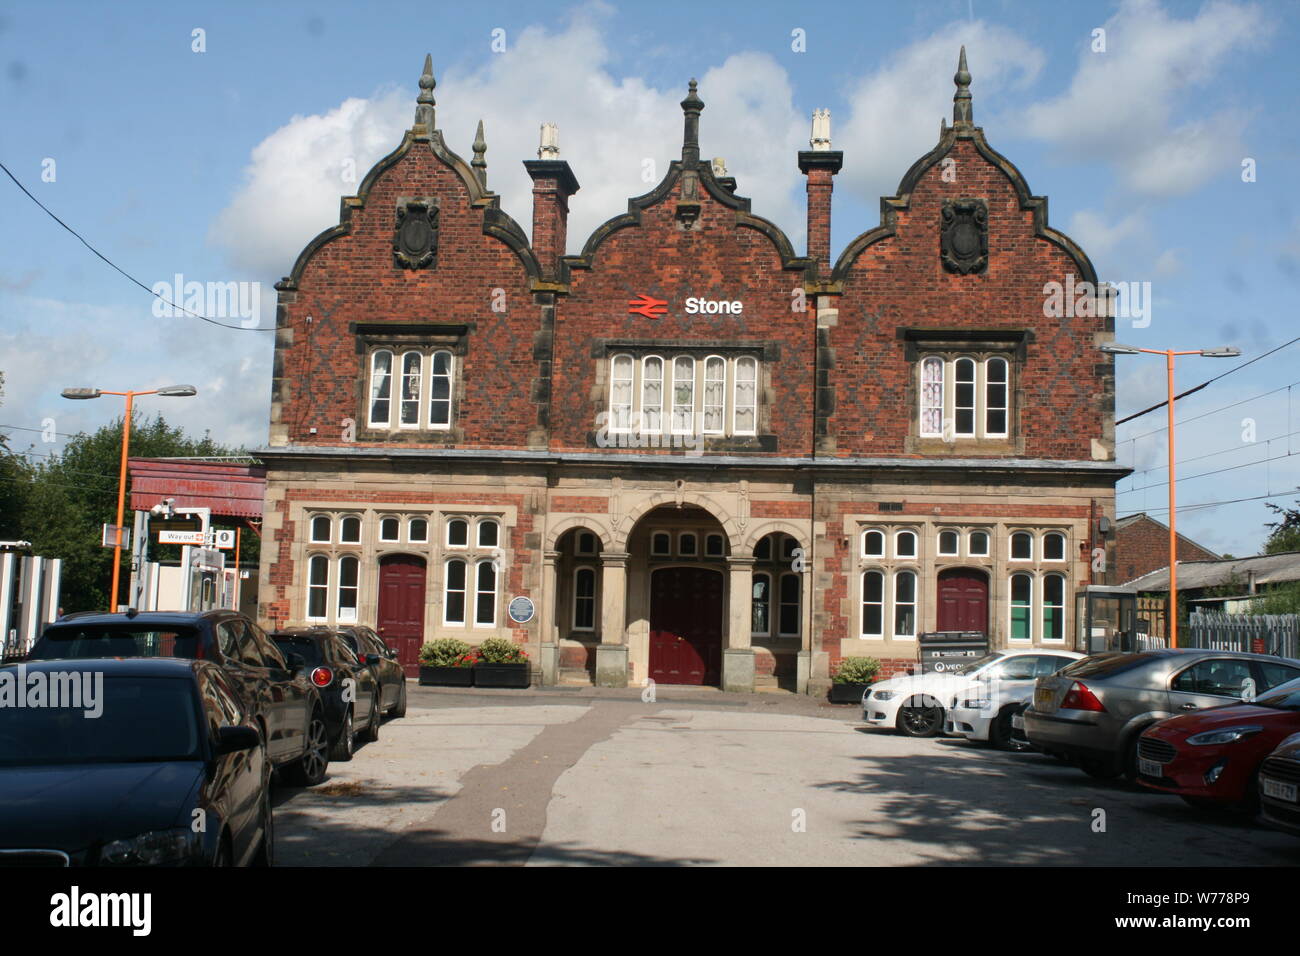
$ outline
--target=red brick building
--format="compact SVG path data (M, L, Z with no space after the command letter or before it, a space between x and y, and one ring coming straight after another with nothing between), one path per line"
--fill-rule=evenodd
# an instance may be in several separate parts
M844 156L830 148L828 114L815 114L812 148L793 157L808 180L808 254L798 255L781 229L752 210L720 165L700 158L701 99L693 80L683 102L683 147L660 184L594 231L577 255L564 255L568 208L580 185L549 139L526 166L535 183L531 241L488 188L481 129L469 163L450 150L436 126L432 71L427 61L413 127L343 203L340 224L310 242L279 289L265 519L262 614L268 623L371 622L412 662L422 640L506 636L527 645L545 681L710 683L741 690L778 682L817 693L844 656L877 656L896 669L916 660L920 632L980 629L995 647L1071 643L1076 589L1088 583L1098 520L1114 513L1113 364L1097 347L1112 336L1093 295L1096 273L1083 251L1047 223L1047 204L975 126L963 51L951 124L881 205L882 219L831 259L831 191ZM1062 286L1072 292L1064 314L1047 301Z
M1143 512L1119 518L1115 525L1116 580L1121 583L1131 582L1144 575L1169 566L1169 527ZM1217 561L1222 557L1179 533L1177 539L1177 561Z

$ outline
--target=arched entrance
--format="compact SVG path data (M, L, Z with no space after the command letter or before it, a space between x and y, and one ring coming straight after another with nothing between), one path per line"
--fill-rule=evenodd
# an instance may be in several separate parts
M978 631L987 635L989 617L988 602L989 586L987 574L980 570L969 568L950 568L940 572L938 576L937 599L937 631Z
M383 557L379 562L377 632L386 643L398 652L399 660L408 676L418 677L418 656L424 633L426 564L424 559L415 555L398 554Z
M672 566L655 569L651 575L649 638L649 678L657 683L676 684L715 685L721 681L723 602L723 574L708 568L688 566Z

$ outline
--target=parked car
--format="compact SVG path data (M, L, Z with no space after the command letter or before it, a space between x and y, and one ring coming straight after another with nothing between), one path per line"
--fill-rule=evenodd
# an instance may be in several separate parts
M1262 761L1286 738L1300 731L1300 679L1269 690L1252 702L1221 706L1157 722L1142 732L1137 743L1138 782L1148 787L1178 794L1185 802L1198 807L1234 807L1254 812L1258 803L1257 776Z
M1264 760L1259 772L1258 781L1261 809L1260 818L1266 823L1278 829L1300 836L1300 733L1287 738Z
M99 683L92 709L88 698L59 706L0 707L0 866L271 865L274 851L273 818L270 796L271 763L257 720L223 668L210 661L97 659L48 661L4 667L11 680L21 665L27 678L44 673L48 688Z
M328 763L329 739L320 695L303 672L305 661L287 661L261 628L244 616L228 609L203 612L133 612L92 615L49 625L34 645L27 660L48 660L154 657L213 660L225 669L264 733L271 764L293 784L312 786L324 780Z
M391 718L405 717L407 706L406 674L398 658L398 652L387 645L378 634L365 625L339 625L334 628L343 638L358 658L372 668L382 687L382 713Z
M943 731L945 724L945 710L956 692L973 684L1003 679L1007 675L1033 673L1042 658L1053 671L1061 665L1058 659L1066 653L1035 648L993 652L951 671L891 678L871 685L863 693L863 721L872 726L893 727L901 733L915 737L932 737Z
M1164 649L1134 653L1100 653L1076 662L1051 676L1038 679L1032 703L1023 716L1027 738L1037 750L1070 759L1092 776L1107 778L1124 774L1135 780L1138 774L1137 744L1140 734L1155 722L1183 714L1242 701L1300 677L1300 661L1232 651L1193 649Z
M947 734L989 743L997 749L1010 749L1015 745L1016 735L1013 725L1013 718L1024 709L1032 695L1037 677L1047 676L1074 661L1085 657L1080 653L1062 650L1049 653L1022 654L1006 662L998 679L977 681L959 689L951 698L944 729Z
M368 665L361 662L335 629L313 628L275 631L270 637L285 656L296 655L305 660L308 676L321 697L331 745L331 760L351 761L358 733L367 741L378 741L382 714L379 704L379 681Z

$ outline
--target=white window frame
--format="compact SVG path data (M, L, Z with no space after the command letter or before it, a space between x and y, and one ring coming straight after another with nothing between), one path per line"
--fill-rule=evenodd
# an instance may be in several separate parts
M990 532L984 529L971 529L967 535L967 553L969 557L989 557L991 553L992 536ZM984 535L984 547L982 551L976 551L973 542L976 534Z
M700 557L698 534L692 531L683 531L678 533L676 542L677 546L677 555L683 557ZM689 538L693 543L693 550L689 552L683 547L683 542Z
M922 355L917 363L917 433L921 438L982 439L1006 439L1010 434L1011 362L1005 355L990 355L982 359L970 354L932 354ZM958 430L958 410L969 410L971 414L970 430ZM1004 428L996 432L988 427L990 414L999 412L1003 415ZM960 386L970 386L971 404L958 407L958 390ZM1000 404L993 404L990 391L1000 385L1004 392ZM989 370L1000 367L1003 381L993 382ZM967 368L961 363L969 363L969 377L958 380L958 370ZM931 370L934 381L926 382ZM951 436L947 433L951 423Z
M765 570L752 572L751 579L750 598L749 602L750 608L750 629L752 637L770 637L773 632L772 624L773 584L773 574ZM767 580L767 594L765 599L767 628L761 632L753 629L753 607L760 601L753 594L753 581L761 576Z
M471 565L468 559L462 556L450 557L444 561L442 589L443 605L442 622L445 627L464 627L469 619L469 599L470 595L469 578ZM450 620L448 614L450 603L449 597L454 594L462 594L462 619L458 621ZM462 584L461 589L453 589L450 585L450 567L457 562L463 567Z
M332 562L328 555L320 553L308 554L306 569L306 597L304 611L304 619L310 621L329 621L332 575ZM324 609L321 615L312 615L312 594L317 591L324 591ZM325 567L325 579L323 583L314 583L313 578L313 568L318 560Z
M359 610L359 600L361 588L361 566L359 556L348 554L340 556L337 560L337 571L334 591L335 595L335 615L337 623L357 623ZM352 562L355 566L355 583L350 586L345 585L343 573L345 562ZM345 616L344 591L351 591L351 616Z
M489 629L497 627L497 606L499 602L500 582L500 575L495 566L492 559L479 559L474 564L473 613L474 629ZM479 613L480 598L484 596L484 592L480 590L480 570L485 567L491 571L493 584L491 592L492 600L492 617L490 621L486 622L481 621Z
M696 360L691 356L679 355L672 358L671 420L670 429L672 434L694 434L696 399ZM689 385L690 393L689 405L679 404L677 394L679 382ZM678 427L679 409L685 410L686 427ZM678 363L687 363L689 374L679 376Z
M863 558L886 558L889 540L889 536L883 529L875 528L869 528L863 530L861 537L860 551ZM867 537L874 533L880 535L880 549L879 553L869 553L867 550Z
M859 583L860 588L859 613L859 635L860 639L883 640L885 632L884 623L888 619L886 612L888 605L887 585L890 576L880 568L866 568L861 573ZM866 582L868 575L876 575L880 581L880 602L866 600ZM880 622L880 629L876 632L868 632L865 626L867 605L879 608Z
M727 412L727 382L728 361L721 356L711 355L706 357L703 363L703 376L701 384L701 392L700 433L707 435L720 436L726 434ZM711 409L716 416L717 426L713 428L708 427L708 419ZM710 385L715 387L717 403L710 403ZM710 378L710 371L721 370L721 377Z
M738 436L752 436L757 434L758 418L759 362L752 356L738 356L734 364L733 404L732 413L732 434ZM743 411L749 411L752 417L752 428L743 428L737 423ZM741 402L741 385L751 385L752 393L749 402ZM752 382L742 379L741 372L742 366L752 367Z
M943 425L946 415L946 395L947 363L943 357L936 355L929 355L922 358L918 366L919 378L918 391L919 433L921 437L943 437ZM937 368L938 382L926 382L926 367ZM927 394L927 384L938 387L938 403L933 402L933 396ZM938 414L938 427L927 426L927 411L932 419L936 410Z
M468 519L462 516L448 516L445 521L444 539L446 548L459 550L468 548L470 537L470 523ZM451 532L453 525L457 522L461 522L465 527L465 538L464 543L458 544L452 542L451 537Z
M664 412L666 389L666 367L664 357L659 355L645 355L641 362L641 385L640 389L641 403L640 410L636 420L643 434L661 434L663 430ZM657 404L647 404L646 397L648 385L657 383L659 392ZM657 364L658 370L657 376L649 374L651 363ZM654 425L650 424L649 412L653 412Z
M971 356L963 355L954 358L952 362L952 396L951 405L952 409L953 435L958 438L975 438L979 436L980 412L979 362ZM971 404L967 406L958 406L958 390L965 385L969 385L971 393ZM963 431L958 429L958 413L969 409L971 418L970 431ZM959 370L965 362L970 364L970 379L959 379Z
M1047 531L1042 536L1041 547L1042 561L1050 563L1062 563L1066 561L1069 553L1068 538L1062 531ZM1056 537L1061 540L1061 556L1058 558L1049 557L1047 545L1048 538Z
M398 394L396 398L397 404L397 425L400 430L421 430L424 403L424 374L425 354L415 349L408 349L401 354ZM415 382L415 397L406 398L407 381L410 375L407 370L407 361L412 357L416 359ZM402 422L404 407L409 404L414 404L415 418L412 423Z
M1033 645L1035 630L1036 592L1036 576L1028 571L1017 571L1007 576L1008 588L1007 601L1008 615L1007 622L1008 626L1007 635L1008 642L1021 646ZM1028 607L1027 626L1027 636L1022 638L1014 638L1014 611L1020 607ZM1015 581L1016 577L1024 577L1029 579L1029 595L1028 604L1015 602Z
M380 517L378 524L378 540L382 543L401 543L401 534L402 522L400 517L393 515L385 515ZM397 529L397 537L384 537L384 526L388 521L393 521Z
M410 543L428 543L429 529L429 519L424 516L418 515L407 517L407 541ZM416 538L413 528L415 522L424 521L424 533L420 536Z
M936 537L936 552L938 557L960 557L961 547L961 534L957 529L945 528L938 531ZM956 542L955 550L945 551L942 543L945 535L952 535Z
M1068 580L1063 572L1053 571L1040 576L1040 588L1038 617L1040 628L1040 644L1047 645L1063 645L1067 642L1068 630L1068 623L1066 617L1066 609L1068 601ZM1058 639L1048 637L1044 618L1049 607L1059 608L1061 620L1061 635ZM1059 579L1061 583L1061 604L1049 605L1046 600L1047 583L1049 579Z
M636 360L630 353L620 353L611 357L609 367L610 383L608 432L612 434L630 434L633 430L633 410L635 406L635 378ZM626 385L627 400L625 404L616 402L616 392L620 385ZM621 361L626 364L626 376L620 376L619 368ZM625 411L626 418L620 418L620 410Z
M650 552L653 557L672 557L673 537L671 532L660 529L650 531ZM666 537L668 542L668 546L666 550L656 550L656 542L658 534Z
M919 550L919 536L916 531L909 529L897 529L894 534L894 557L900 559L907 559L914 560L919 559L920 555ZM899 547L899 542L905 535L911 537L913 544L913 551L909 554L904 554Z
M360 515L350 514L340 516L338 520L339 528L339 543L359 545L361 543L364 530L364 523L363 519ZM356 521L357 533L355 538L349 539L344 537L344 529L346 522L352 520Z
M572 605L571 628L575 631L589 633L596 631L597 621L597 599L599 579L595 566L585 564L574 567L572 590ZM580 601L589 601L591 605L591 625L583 626L578 623L578 611ZM589 598L583 597L579 594L579 580L583 572L589 572L591 576L591 594Z
M369 377L367 392L367 423L370 428L391 428L394 401L393 372L396 361L395 350L384 348L375 350L371 354ZM377 394L379 387L376 378L378 360L381 355L388 355L389 367L386 375L387 397L382 398ZM375 417L375 404L379 401L386 401L388 413L383 419Z
M433 430L450 430L452 422L453 414L456 357L452 351L444 349L436 349L428 355L428 399L423 403L428 415L428 429ZM447 422L434 422L433 403L446 401L447 413ZM447 399L435 399L434 380L445 377L447 384ZM446 355L447 371L445 375L440 375L436 372L437 360L440 355Z
M902 568L894 571L891 578L890 607L891 635L893 640L902 641L916 641L919 628L920 590L920 574L913 568ZM910 607L912 611L912 630L910 634L900 634L897 630L898 611L901 607ZM904 575L911 575L913 593L911 602L903 602L898 600L898 582Z
M777 588L773 595L773 600L776 610L775 621L777 638L796 638L802 635L802 575L794 572L781 572L778 577ZM787 631L783 629L781 620L784 609L791 605L784 600L785 583L786 579L794 579L796 599L792 605L797 609L796 618L796 626L794 631Z
M501 523L496 517L483 517L476 522L475 531L475 535L476 547L489 549L502 548L502 530ZM485 544L483 541L483 531L486 526L495 526L496 532L496 542L491 544Z
M334 520L331 515L319 514L312 514L309 519L309 543L314 544L329 544L333 542L334 528ZM325 521L329 529L326 538L320 538L316 536L316 523L321 520Z
M1034 556L1035 535L1031 532L1023 530L1014 530L1008 536L1008 560L1016 562L1033 562ZM1017 536L1024 535L1029 542L1029 555L1025 557L1016 557L1014 543Z
M981 416L984 438L1004 438L1009 436L1010 416L1010 363L1006 358L999 356L991 356L983 362L984 383L981 391L983 398L983 412ZM1000 431L989 430L988 423L990 413L1003 412L1004 420L1004 428ZM990 397L990 391L995 384L1001 384L1004 390L1003 400L1001 406L992 404ZM1003 381L999 383L992 382L988 373L995 363L1001 363L1003 370Z

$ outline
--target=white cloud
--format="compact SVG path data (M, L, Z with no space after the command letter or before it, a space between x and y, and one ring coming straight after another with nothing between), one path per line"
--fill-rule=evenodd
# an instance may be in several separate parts
M1217 172L1237 166L1244 153L1241 141L1247 114L1240 110L1222 110L1178 124L1175 113L1191 105L1195 91L1205 90L1225 61L1255 44L1265 35L1266 23L1258 7L1224 2L1207 3L1192 19L1171 18L1155 0L1126 0L1106 24L1107 51L1083 50L1071 85L1062 95L1034 105L1025 112L1026 131L1051 143L1072 160L1115 163L1126 186L1139 193L1158 196L1180 195L1197 188Z
M1038 49L1008 29L979 22L961 22L941 30L893 55L881 68L861 79L847 94L850 111L846 121L832 125L833 146L853 157L839 177L870 202L880 195L894 195L904 172L937 143L941 116L950 120L959 47L965 44L972 81L973 106L976 124L982 124L982 104L995 103L1000 90L1024 87L1037 78L1045 59Z
M1083 209L1072 215L1067 232L1089 255L1100 268L1099 261L1109 256L1116 246L1126 240L1144 234L1147 227L1143 214L1135 212L1118 219L1112 219L1092 210Z
M576 253L596 226L626 210L627 197L643 194L657 184L680 151L686 76L673 88L657 91L638 78L615 79L609 69L615 61L604 34L605 8L595 5L578 8L562 30L528 27L512 38L509 52L489 57L480 68L437 75L437 123L450 147L468 160L477 120L484 119L489 186L501 194L503 209L531 232L531 183L521 161L537 157L538 129L543 122L558 123L562 158L569 160L582 187L570 203L568 248ZM216 220L210 238L227 249L234 263L262 275L286 273L307 240L336 221L340 195L353 193L371 165L394 148L414 117L416 64L412 64L411 88L348 101L322 116L296 116L254 148L245 183ZM701 120L701 154L727 158L741 194L752 197L754 211L778 222L801 250L803 216L799 175L793 159L808 121L795 111L787 72L767 54L741 53L699 76L700 94L706 105ZM357 183L345 184L339 174L347 158L356 161ZM654 164L650 182L643 175L648 160Z

